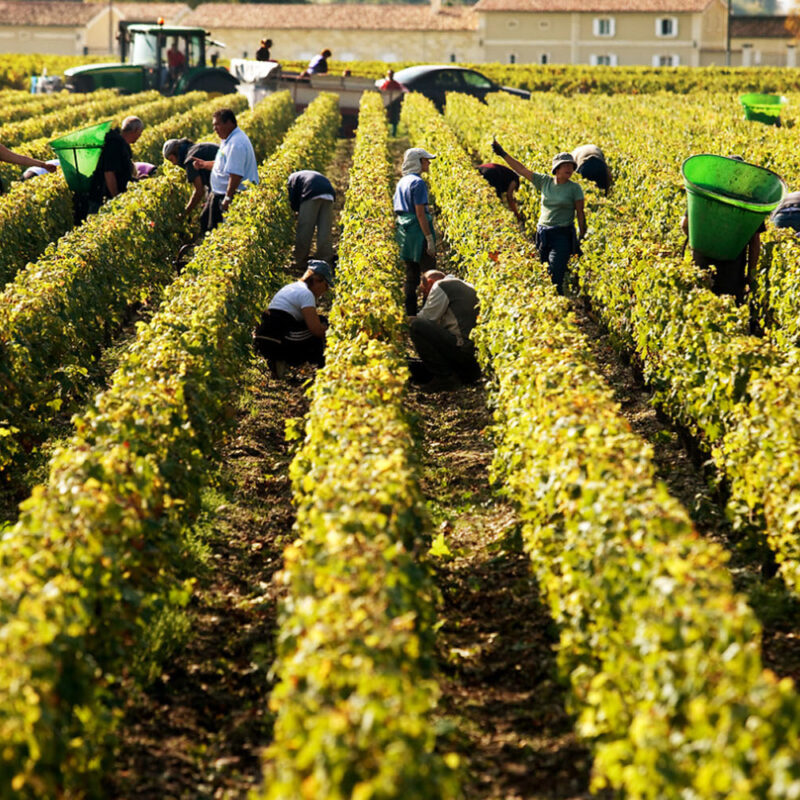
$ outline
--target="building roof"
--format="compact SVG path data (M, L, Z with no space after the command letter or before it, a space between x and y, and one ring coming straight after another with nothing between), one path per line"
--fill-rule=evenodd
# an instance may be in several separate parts
M786 26L787 16L767 16L731 17L731 36L737 38L771 38L790 39L794 37Z
M459 6L443 7L437 11L427 4L381 5L332 3L328 4L202 3L182 20L182 24L203 27L215 34L222 29L250 29L256 38L279 29L397 30L472 31L477 30L477 17L470 7Z
M703 12L714 0L480 0L474 7L477 12L492 11L553 12L617 13L633 12L670 13Z
M118 2L114 0L113 7L119 14L121 19L128 22L151 22L163 18L167 24L177 24L190 10L189 6L182 3L172 2Z
M81 27L106 10L106 6L98 3L80 3L67 0L19 0L7 2L0 0L0 24L12 26L30 26L52 27L56 26L75 27Z

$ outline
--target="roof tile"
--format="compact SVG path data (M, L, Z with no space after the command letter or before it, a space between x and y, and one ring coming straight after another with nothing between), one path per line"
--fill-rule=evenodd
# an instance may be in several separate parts
M33 26L50 27L55 26L82 27L105 10L105 6L94 3L69 2L68 0L17 0L15 1L0 1L0 24L14 26Z
M224 29L243 28L267 32L279 29L395 30L472 31L477 30L477 17L470 6L447 6L436 12L427 4L380 5L370 4L331 3L323 5L315 4L203 3L181 20L181 24L205 27L213 32Z
M566 12L605 13L646 12L681 13L702 11L714 0L479 0L474 9L479 12L489 11Z

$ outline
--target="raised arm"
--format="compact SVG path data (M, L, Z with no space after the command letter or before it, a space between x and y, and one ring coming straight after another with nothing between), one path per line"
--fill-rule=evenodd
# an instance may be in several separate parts
M494 138L492 144L492 149L495 154L501 156L511 168L519 175L529 180L533 181L533 172L526 167L520 162L508 154Z

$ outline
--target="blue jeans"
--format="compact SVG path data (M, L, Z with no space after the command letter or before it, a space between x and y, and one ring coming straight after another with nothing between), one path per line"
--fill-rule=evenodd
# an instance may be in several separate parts
M541 260L548 264L548 271L552 281L556 287L559 294L563 294L563 284L569 260L575 249L576 239L574 228L570 226L558 227L551 227L537 226L537 246Z

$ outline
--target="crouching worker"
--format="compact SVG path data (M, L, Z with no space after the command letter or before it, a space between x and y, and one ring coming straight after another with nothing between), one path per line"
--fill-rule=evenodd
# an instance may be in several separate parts
M303 277L284 287L277 292L270 303L267 311L262 313L260 323L254 332L254 349L267 359L270 370L274 377L284 377L288 365L297 366L308 362L323 367L327 319L319 315L316 308L316 302L334 283L331 267L325 261L311 260Z
M469 336L476 323L478 312L478 297L472 285L452 275L447 275L437 270L428 270L422 277L422 291L425 302L418 315L411 320L410 333L413 344L422 362L422 370L411 367L413 376L423 383L421 390L427 392L445 391L458 388L462 383L472 383L480 378L480 369L475 356L475 348Z

